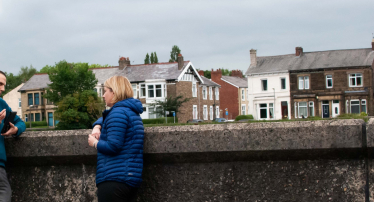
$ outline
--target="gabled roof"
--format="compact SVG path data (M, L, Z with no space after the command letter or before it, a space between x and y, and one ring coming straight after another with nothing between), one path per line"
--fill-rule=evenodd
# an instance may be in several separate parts
M221 87L220 85L205 77L200 75L201 79L203 80L203 84L200 85L204 86L208 86Z
M233 76L222 76L221 79L222 80L230 84L236 86L234 87L243 88L248 88L248 82L246 78L242 78Z
M358 49L336 50L325 51L309 52L305 52L300 56L295 56L295 54L283 55L277 56L273 56L257 57L257 66L250 66L247 71L246 75L266 73L285 72L300 70L311 70L316 69L335 68L358 67L371 66L373 62L374 58L374 51L370 48L363 49Z
M48 74L35 74L18 90L21 91L30 90L34 90L46 88L48 87L48 84L52 83L50 82Z
M147 80L156 79L177 80L179 75L181 74L183 70L189 63L189 61L184 61L184 67L180 70L178 70L178 62L168 63L146 64L136 65L132 65L128 66L123 70L119 70L118 67L100 68L91 69L97 78L99 83L103 84L106 80L112 76L117 75L126 76L130 82L139 82Z

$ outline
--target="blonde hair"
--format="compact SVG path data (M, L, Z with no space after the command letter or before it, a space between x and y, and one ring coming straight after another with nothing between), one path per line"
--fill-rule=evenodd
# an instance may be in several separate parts
M113 76L111 77L105 81L104 86L110 89L114 94L113 101L112 99L113 104L119 101L129 98L133 97L133 90L129 81L126 77L120 76Z

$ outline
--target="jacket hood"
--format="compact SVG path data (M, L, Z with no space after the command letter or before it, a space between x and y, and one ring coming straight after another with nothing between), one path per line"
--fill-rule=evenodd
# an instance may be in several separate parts
M137 99L131 98L127 98L127 99L120 101L114 104L112 108L119 107L125 107L129 108L133 111L139 114L143 113L143 107L141 101Z

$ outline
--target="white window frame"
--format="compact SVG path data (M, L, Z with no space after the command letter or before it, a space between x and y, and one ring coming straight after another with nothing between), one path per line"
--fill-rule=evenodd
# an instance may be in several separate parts
M216 106L216 118L219 118L219 113L220 115L219 111L220 113L219 108L219 106Z
M351 73L353 74L349 74L349 87L362 87L363 85L363 78L362 73ZM357 78L361 78L361 85L357 85L357 80ZM355 83L356 83L355 85L352 85L351 80L351 79L355 79Z
M203 86L202 95L203 93L203 99L206 100L207 100L207 87L205 86Z
M361 109L360 102L361 104L360 100L356 99L352 99L354 100L350 100L350 108L349 106L350 110L350 113L352 113L352 106L357 106L358 105L359 107L359 111L358 115L361 111ZM352 105L352 101L358 101L358 104L353 104L355 105Z
M19 108L22 108L22 105L21 98L19 98L19 106L18 104Z
M361 112L364 112L362 109L362 106L366 106L365 107L365 113L367 113L367 104L366 99L362 99L361 102Z
M306 103L306 105L301 107L305 108L304 107L306 108L306 116L303 117L306 118L308 117L308 102L298 102L298 116L299 114L298 118L302 118L300 115L300 103Z
M204 120L208 120L208 112L207 105L203 105L203 118Z
M261 90L263 91L268 91L268 87L269 89L267 79L261 79ZM266 81L266 90L264 88L263 81Z
M241 115L246 115L246 106L247 105L243 104L241 106ZM244 107L244 108L243 109L243 107ZM243 112L244 112L244 113L243 114Z
M299 90L309 89L310 85L309 78L309 76L299 76L298 79Z
M281 90L285 90L287 89L287 82L285 77L281 77L280 80L280 88ZM282 80L284 80L285 84L284 88L285 87L284 89L282 87Z
M165 86L161 83L146 83L146 98L149 99L156 99L165 98L164 87ZM149 94L149 86L153 86L154 96L155 97L150 97ZM161 90L161 97L157 97L157 90ZM156 88L156 86L157 86L159 85L162 87L160 88Z
M210 106L210 113L209 111L210 115L210 120L213 120L213 114L214 116L213 111L213 106Z
M259 120L264 120L268 119L268 115L269 109L268 110L269 104L270 103L259 103L258 106L259 114L258 112L259 116ZM261 118L261 109L266 109L266 114L265 112L266 116L265 118ZM266 104L266 107L261 107L261 104Z
M326 88L333 88L333 79L332 75L326 75ZM331 86L328 86L328 81L331 80Z
M245 101L245 89L241 89L241 97L242 101Z
M209 100L213 100L213 92L212 87L209 87Z
M193 112L192 110L193 115L193 119L197 119L198 118L198 114L197 105L193 105Z
M192 85L192 95L193 97L197 97L197 85L198 84L194 83Z
M133 97L136 98L137 98L137 84L131 84L133 91ZM100 88L100 90L101 90L101 89Z
M347 100L346 100L346 112L344 113L348 113L347 114L351 112L349 111L350 109L349 105L349 101Z
M311 116L309 112L310 108L312 108L313 112L313 116L315 116L314 102L313 101L309 101L308 104L309 108L308 109L308 116Z
M297 102L294 102L294 116L296 120L297 117Z
M215 87L215 92L216 100L219 100L219 88L217 87Z
M140 88L139 97L142 98L146 98L147 96L147 85L144 83L140 83L139 86L140 86L139 90ZM142 89L144 89L145 92L143 96L142 93L142 91L143 93Z
M268 105L269 119L271 119L275 119L274 103L268 103ZM272 109L273 115L273 117L271 118L270 115L270 109ZM270 106L271 104L272 106L273 107Z

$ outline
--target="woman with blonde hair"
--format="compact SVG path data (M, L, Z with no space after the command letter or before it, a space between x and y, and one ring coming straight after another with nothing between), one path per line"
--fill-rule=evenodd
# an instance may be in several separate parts
M134 201L136 197L136 192L142 181L143 159L143 150L144 128L140 115L143 111L142 103L137 99L133 99L133 91L130 83L127 78L120 76L114 76L105 81L104 87L104 93L103 97L107 106L112 108L103 112L103 116L96 121L93 125L93 130L88 139L89 145L97 149L97 160L96 183L98 190L98 202Z

